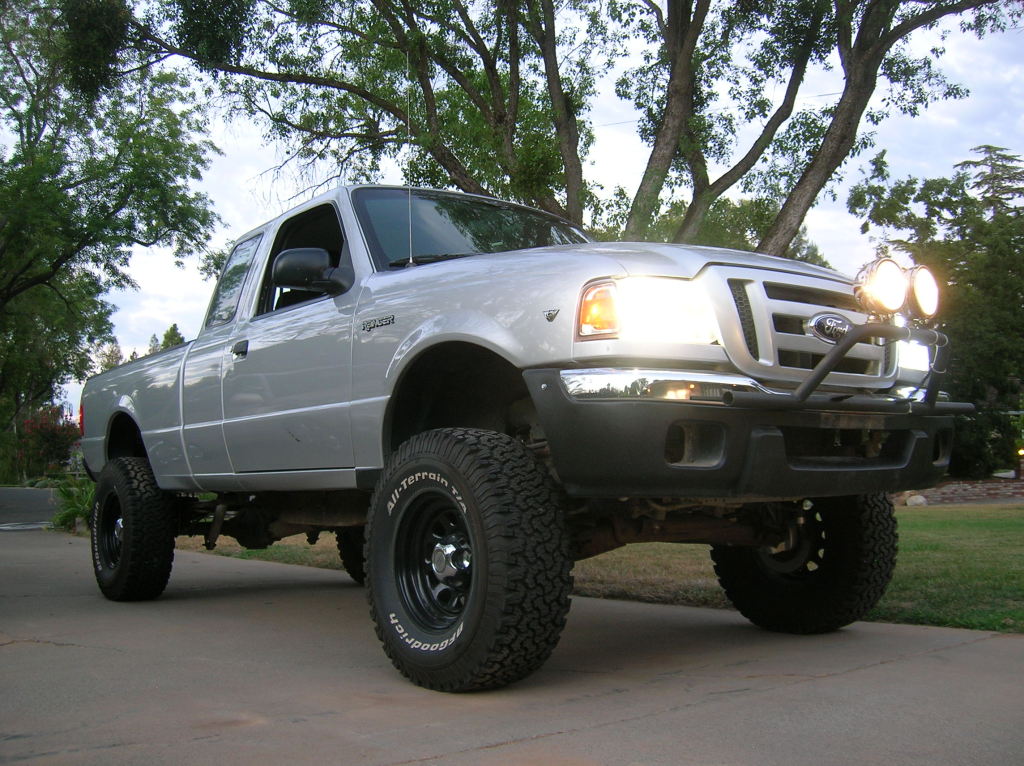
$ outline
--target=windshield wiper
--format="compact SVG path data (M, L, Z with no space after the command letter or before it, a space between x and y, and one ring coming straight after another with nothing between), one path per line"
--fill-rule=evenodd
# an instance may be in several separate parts
M448 260L474 255L476 253L463 253L447 253L421 254L394 260L389 262L389 268L394 269L404 268L410 265L417 265L433 263Z

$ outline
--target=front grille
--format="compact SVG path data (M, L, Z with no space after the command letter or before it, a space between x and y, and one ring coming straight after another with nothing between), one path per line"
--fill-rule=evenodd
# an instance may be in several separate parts
M738 312L744 338L750 355L755 359L759 357L759 348L751 305L743 281L739 280L729 280L729 285Z
M764 293L769 299L799 303L814 306L821 310L830 309L843 309L857 312L858 307L854 296L836 292L831 290L770 282L764 282Z
M777 353L780 366L796 369L811 370L824 358L824 354L819 354L781 350ZM836 366L835 371L840 372L863 375L870 375L872 366L872 362L865 360L847 358L840 361Z
M796 387L834 346L811 332L808 327L819 314L837 314L856 324L864 324L869 317L857 309L851 283L838 278L735 267L717 267L712 278L720 295L732 308L728 316L723 313L719 318L724 327L733 327L733 332L723 332L723 344L732 361L743 372L775 388ZM895 376L895 358L889 345L870 339L856 344L825 381L829 388L880 389L891 385Z

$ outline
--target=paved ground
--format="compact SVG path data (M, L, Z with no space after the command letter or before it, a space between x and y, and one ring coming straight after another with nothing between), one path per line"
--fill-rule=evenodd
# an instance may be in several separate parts
M66 764L278 763L516 765L785 764L928 764L1018 764L1024 749L1024 637L970 631L864 624L824 637L786 637L755 630L732 612L576 599L563 640L548 666L529 679L499 692L455 696L423 691L401 680L385 659L374 637L361 591L343 573L179 552L168 592L154 603L116 604L100 598L92 580L87 540L45 531L0 532L0 761Z
M0 487L0 530L41 528L49 524L57 509L53 500L53 490L12 487Z

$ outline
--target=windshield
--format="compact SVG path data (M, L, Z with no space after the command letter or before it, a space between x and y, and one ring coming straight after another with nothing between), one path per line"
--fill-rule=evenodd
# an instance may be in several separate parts
M469 255L588 242L587 237L575 226L554 216L520 206L456 194L399 188L362 188L353 192L353 204L377 267L382 270L406 265L411 259L413 263L424 263ZM412 247L409 241L411 227ZM412 222L409 226L410 209Z

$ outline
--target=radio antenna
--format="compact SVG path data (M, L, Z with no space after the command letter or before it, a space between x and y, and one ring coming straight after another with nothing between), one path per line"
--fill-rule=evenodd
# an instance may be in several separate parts
M406 145L405 149L406 165L403 174L405 178L407 190L408 247L408 260L406 268L415 266L413 251L412 193L411 174L411 154L412 150L411 131L411 115L412 89L409 47L405 51L406 100L407 104L406 117Z

